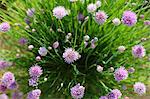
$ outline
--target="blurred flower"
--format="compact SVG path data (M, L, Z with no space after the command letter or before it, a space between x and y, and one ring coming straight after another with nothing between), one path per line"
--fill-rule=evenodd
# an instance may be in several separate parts
M4 22L0 24L0 32L8 32L10 29L10 24L8 22Z
M41 59L40 55L39 57L38 55L36 58L36 61L40 61Z
M112 67L110 67L110 72L113 72L114 70L114 68Z
M36 30L34 29L32 29L32 32L36 32Z
M126 85L122 85L122 89L125 90L127 89L127 86Z
M91 13L95 12L97 8L95 4L92 3L87 6L87 10L90 14Z
M103 70L103 67L99 65L97 67L97 71L100 72L104 71Z
M113 24L117 26L121 24L121 22L119 18L116 18L112 20Z
M132 47L132 55L136 58L141 58L145 56L146 52L145 48L141 45L134 45L136 46Z
M142 94L146 93L146 87L143 83L139 82L136 82L134 85L134 92L140 95L144 95Z
M77 17L78 21L79 21L83 22L85 18L85 16L81 13L79 13Z
M25 38L20 38L19 40L19 44L22 45L23 45L27 44L28 40Z
M108 99L107 96L102 96L98 99Z
M73 63L73 62L78 60L81 56L79 53L72 48L67 48L63 54L63 57L66 63L67 62L69 64Z
M59 42L57 41L53 43L53 48L55 49L59 47Z
M23 93L18 91L14 91L16 92L13 92L12 97L12 99L23 99Z
M132 67L128 69L129 74L130 73L134 73L135 71L136 70Z
M24 20L28 26L30 23L31 23L29 18L25 17L27 18L24 18Z
M40 89L36 89L31 91L28 93L27 99L39 99L39 98L41 94L41 90Z
M8 88L8 89L12 90L17 89L18 85L16 81L15 81L9 85Z
M38 86L38 77L32 77L28 80L29 82L29 86L34 86L32 87L37 86Z
M61 19L67 15L68 15L68 11L62 6L58 6L54 8L53 11L53 17L54 15L57 19Z
M146 20L145 22L144 20L144 25L148 25L149 27L150 23L150 20Z
M86 48L88 46L88 42L85 41L84 44Z
M45 47L40 47L38 51L38 53L42 56L46 56L48 51Z
M140 15L140 18L143 19L144 19L144 15Z
M29 9L26 11L26 12L29 17L33 17L34 13L35 13L35 9L33 8Z
M101 5L101 1L97 0L99 1L96 1L96 5L98 9Z
M81 86L79 85L81 84L79 84L75 85L75 86L71 88L71 96L75 99L79 99L83 98L85 89L85 87Z
M115 94L117 97L118 98L120 98L122 96L122 92L121 94L120 90L117 89L113 89L111 92Z
M49 45L48 50L52 50L52 47L50 46Z
M87 35L84 36L84 41L87 41L91 38Z
M97 13L96 11L95 17L95 21L99 24L101 25L102 23L103 25L104 21L105 23L108 17L107 14L103 11L98 11Z
M7 90L7 86L2 83L0 83L0 93L3 93Z
M122 20L122 21L125 25L132 26L135 24L136 24L137 20L137 18L136 13L135 13L131 11L126 11L123 13Z
M107 97L109 98L107 99L118 99L117 95L115 93L111 92L110 92Z
M27 26L25 26L25 29L29 29L30 28L27 24Z
M129 97L125 96L124 99L129 99Z
M1 81L4 85L9 86L14 82L15 82L15 78L13 73L9 72L5 72L2 77Z
M41 67L37 65L30 67L29 72L30 77L40 77L43 73L43 71Z
M91 47L93 50L96 46L94 43L91 43Z
M18 52L16 55L16 58L20 58L21 56Z
M0 99L9 99L7 95L5 94L0 94Z
M8 67L12 66L12 63L7 61L1 60L0 61L0 70L4 69Z
M79 0L68 0L71 2L77 2Z
M31 50L35 47L33 45L29 45L28 48L30 50Z
M118 49L119 52L122 53L126 50L125 46L119 46Z
M116 81L120 81L126 79L127 79L128 75L128 71L123 67L121 67L117 69L116 70L114 74L115 79Z

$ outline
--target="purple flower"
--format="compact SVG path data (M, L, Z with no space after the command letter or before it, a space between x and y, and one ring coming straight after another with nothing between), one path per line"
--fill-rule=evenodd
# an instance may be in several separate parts
M41 56L46 56L48 51L45 47L40 47L38 51Z
M110 92L113 92L119 99L122 95L123 94L119 91L121 90L116 89L114 89Z
M35 9L33 8L29 9L26 11L26 12L29 17L33 17L34 13L35 13Z
M58 19L62 19L64 17L69 14L67 10L62 6L58 6L54 8L53 11L53 16L54 16Z
M134 26L132 25L136 24L137 20L137 17L135 13L131 11L125 11L123 14L122 19L122 21L125 25L130 26Z
M6 22L4 22L0 24L0 32L8 32L10 29L10 24Z
M29 18L24 18L24 21L27 22L25 23L29 25L31 23Z
M30 77L40 77L42 75L43 71L41 67L37 65L30 67L29 71Z
M142 94L146 93L146 87L143 83L139 82L136 82L134 85L134 92L140 95L144 95Z
M5 69L7 67L12 66L12 64L13 63L9 62L3 60L0 60L0 70Z
M39 98L41 94L41 90L40 89L36 89L31 91L28 93L27 99L39 99Z
M144 25L150 26L148 25L150 25L150 20L146 20L145 22L144 20Z
M16 81L12 83L8 86L8 89L12 90L17 89L18 85L17 85Z
M136 46L132 47L132 55L136 58L140 58L144 57L146 53L145 48L141 45L134 45Z
M120 81L126 79L127 79L128 75L128 71L123 67L121 67L117 69L114 74L115 80L119 82Z
M38 85L38 78L37 77L33 77L29 79L29 86L33 86L33 87Z
M102 96L98 99L108 99L108 97L106 96Z
M3 93L7 90L7 86L3 84L0 84L0 92Z
M95 16L95 20L98 24L102 25L100 24L104 24L104 21L105 23L108 17L107 14L103 11L98 11L99 12L96 12Z
M23 45L27 44L28 40L25 38L20 38L19 40L19 44L22 45Z
M136 70L132 67L128 69L129 74L130 73L134 73L135 71Z
M7 95L5 94L0 94L0 99L9 99Z
M63 57L66 63L67 62L69 64L73 63L73 62L78 60L81 56L78 52L71 48L67 48L63 54Z
M15 91L12 95L12 99L23 99L23 93L21 92Z
M111 92L110 92L107 97L109 98L107 99L118 99L117 95L115 93Z
M53 43L53 48L55 49L59 47L59 42L57 41Z
M85 89L85 87L81 86L79 85L81 84L79 84L75 85L75 86L71 88L71 96L76 99L78 99L83 98Z
M1 81L4 85L8 86L12 84L14 81L15 83L15 78L13 73L9 72L5 72L3 76L2 77Z
M87 7L87 11L90 13L91 13L95 12L97 8L96 4L91 3L91 5L90 3Z
M85 16L81 13L79 13L77 17L78 21L79 21L83 22L85 18Z

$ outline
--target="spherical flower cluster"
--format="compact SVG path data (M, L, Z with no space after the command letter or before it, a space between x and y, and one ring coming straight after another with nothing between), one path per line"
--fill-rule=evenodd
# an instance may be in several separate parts
M121 22L119 18L116 18L112 20L113 24L117 26L120 25Z
M118 68L115 72L114 75L116 81L120 81L126 79L128 76L128 71L123 67Z
M44 47L40 47L38 51L41 56L46 56L48 52L48 50Z
M122 21L125 25L132 26L135 24L136 24L137 20L137 17L135 13L131 11L126 11L123 13L122 20Z
M134 85L134 92L140 95L144 95L142 94L146 93L146 87L143 83L139 82L136 82Z
M118 49L119 52L122 53L126 50L125 46L119 46Z
M12 84L14 81L15 83L15 78L13 73L9 72L5 72L3 76L2 77L1 81L4 85L8 86Z
M20 38L19 40L19 44L22 45L23 45L27 44L28 40L25 38Z
M0 32L8 32L10 29L10 24L8 22L4 22L0 24Z
M85 20L85 16L81 13L79 13L77 17L78 21L83 22Z
M99 65L97 67L97 71L100 72L104 71L103 70L103 67Z
M9 99L7 95L5 94L0 94L0 99Z
M108 99L108 97L106 96L102 96L98 99Z
M113 89L111 92L115 94L117 97L118 98L120 98L122 96L122 92L121 94L120 90L117 89Z
M59 47L59 42L57 41L53 43L53 48L55 49Z
M150 25L150 20L146 20L145 22L144 20L144 25L150 26L148 25Z
M95 16L95 20L99 25L100 23L100 25L104 23L108 17L106 13L103 11L98 11L99 12L96 12Z
M7 67L12 66L12 64L13 63L9 62L3 60L0 60L0 70L5 69Z
M28 93L27 99L39 99L39 98L41 94L41 90L40 89L36 89L31 91Z
M132 55L136 58L140 58L144 57L146 53L145 48L141 45L134 45L136 46L132 47Z
M71 88L71 96L75 99L79 99L83 98L85 89L85 87L81 86L79 85L81 84L79 84L75 85L75 86Z
M95 12L97 8L96 4L91 3L91 5L90 3L87 7L87 11L90 13L91 13Z
M42 75L43 71L41 67L37 65L30 67L29 71L30 77L40 77Z
M31 50L35 47L33 45L29 45L28 48L30 50Z
M100 2L99 0L95 3L97 7L98 9L101 5L101 1Z
M31 77L29 80L29 86L37 86L38 84L38 77Z
M63 54L63 57L66 63L70 64L73 63L73 62L78 60L81 56L79 53L72 48L67 48Z
M54 15L57 19L61 19L67 15L68 15L68 11L62 6L58 6L54 8L53 11L53 17Z
M26 11L26 12L29 17L33 17L34 13L35 13L35 9L33 8L29 9Z
M128 69L129 74L130 73L134 73L135 71L136 70L132 67Z

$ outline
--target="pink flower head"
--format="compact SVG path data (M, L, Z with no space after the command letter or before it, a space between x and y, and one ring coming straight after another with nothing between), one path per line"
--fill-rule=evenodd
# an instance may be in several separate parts
M1 81L4 85L8 86L12 84L14 81L15 83L15 78L13 73L9 72L5 72L3 76L2 77Z
M7 95L5 94L0 94L0 99L9 99Z
M0 32L8 32L10 29L10 24L6 22L4 22L0 24Z
M53 17L54 15L57 19L61 19L67 15L68 15L68 11L62 6L58 6L54 8L53 11Z
M81 84L79 84L75 85L75 86L71 88L71 96L75 99L79 99L83 98L85 89L85 87L81 86L79 85Z
M144 57L146 53L145 48L141 45L134 45L136 46L132 47L132 55L136 58L140 58Z
M37 65L30 67L29 71L30 77L40 77L42 75L43 71L41 67Z
M53 48L55 49L59 47L59 42L57 41L53 43Z
M116 81L121 81L122 80L127 79L128 75L128 71L123 67L118 68L115 72L114 75Z
M27 99L39 99L39 98L41 94L41 90L40 89L36 89L31 91L28 93Z
M144 20L144 25L150 26L148 25L150 25L150 20L146 20L145 22Z
M142 94L146 93L146 87L143 83L139 82L136 82L134 85L134 92L140 95L144 95Z
M90 3L87 7L87 11L90 13L91 13L95 12L97 8L96 4L91 3L91 5Z
M106 96L102 96L98 99L108 99L108 97Z
M69 64L73 63L73 62L78 60L81 56L79 53L72 48L67 48L63 54L63 57L66 63L67 62Z
M105 23L108 17L107 14L103 11L98 11L97 13L96 11L95 17L95 21L99 24L101 25L102 23L103 25L104 21Z
M41 56L46 56L48 51L45 47L40 47L38 51Z
M9 62L3 60L0 60L0 70L5 69L7 67L12 66L12 64L13 63Z
M122 20L122 21L125 25L132 26L135 24L136 24L137 20L137 18L136 13L135 13L131 11L126 11L123 13Z
M121 90L116 89L114 89L110 92L113 92L119 99L122 95L123 94L119 91Z

